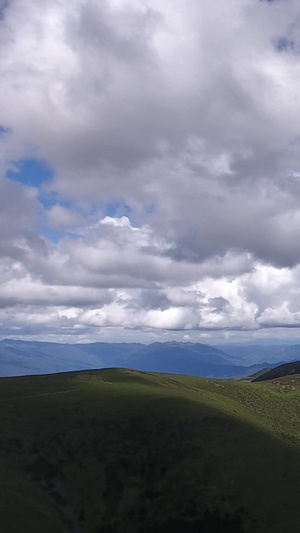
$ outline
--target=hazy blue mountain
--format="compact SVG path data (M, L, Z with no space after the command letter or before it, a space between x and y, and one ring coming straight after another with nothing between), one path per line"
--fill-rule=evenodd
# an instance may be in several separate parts
M260 364L264 361L275 363L288 362L300 359L300 344L288 345L277 344L263 345L243 344L245 345L223 344L217 347L231 355L233 361L237 364L251 365L252 364Z
M150 358L143 356L136 359L131 362L130 367L136 370L167 373L216 378L226 378L245 377L266 367L273 368L274 365L267 363L249 366L234 365L232 364L211 363L207 361L200 361L188 354L179 353L178 350L169 347L163 350L163 354L158 350L152 353Z
M263 368L276 366L276 361L274 364L264 362L252 365L241 364L234 356L214 347L199 343L181 343L177 342L157 343L146 345L135 343L102 343L80 344L66 344L9 340L2 340L0 344L0 376L11 376L53 373L67 371L115 367L189 375L220 378L229 377L243 377L256 372Z
M104 361L101 360L100 353L98 356L91 354L87 357L85 351L81 349L80 345L75 345L41 342L30 342L10 340L4 340L0 342L0 376L8 376L57 372L68 370L84 370L92 367L99 368L105 366Z
M148 356L151 354L159 352L162 355L169 353L171 349L173 354L188 356L197 360L198 361L207 362L213 364L235 364L234 358L223 350L219 348L200 343L169 342L161 343L157 342L149 345L144 346L144 353Z

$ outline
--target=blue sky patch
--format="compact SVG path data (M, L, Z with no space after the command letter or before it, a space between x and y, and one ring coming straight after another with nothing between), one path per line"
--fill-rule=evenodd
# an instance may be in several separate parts
M295 49L295 44L293 40L294 39L289 39L289 38L285 36L281 36L276 39L274 43L275 47L279 52L290 51L294 51Z
M19 182L25 185L37 187L38 189L41 184L51 181L53 175L53 171L45 161L33 159L26 159L16 163L14 168L7 171L6 177L10 179Z
M44 226L42 229L42 233L44 237L53 243L56 244L58 243L64 234L64 232L51 228L47 226Z
M149 214L153 214L156 213L157 210L155 204L153 203L148 204L144 205L144 211Z
M104 216L117 217L125 216L129 217L130 213L131 214L132 210L129 205L126 204L122 202L113 202L106 204L103 208L103 210Z
M6 135L10 133L11 131L10 129L5 127L4 125L0 124L0 139L2 138Z
M9 5L9 1L7 0L0 0L0 21L4 19L5 17L5 11L6 9Z

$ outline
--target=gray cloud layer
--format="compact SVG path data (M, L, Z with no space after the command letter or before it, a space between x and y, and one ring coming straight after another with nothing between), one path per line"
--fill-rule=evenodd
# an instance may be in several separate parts
M0 70L2 90L0 97L0 147L2 176L0 180L0 316L4 335L47 335L93 339L100 335L125 336L132 329L139 338L162 336L169 331L256 331L262 328L298 327L300 319L299 276L300 252L300 154L299 150L300 82L300 29L297 0L281 2L218 1L174 0L141 2L77 0L71 3L11 0L0 15ZM54 171L52 182L31 188L5 178L5 172L19 160L29 158L47 161ZM115 212L110 212L107 205L115 205Z

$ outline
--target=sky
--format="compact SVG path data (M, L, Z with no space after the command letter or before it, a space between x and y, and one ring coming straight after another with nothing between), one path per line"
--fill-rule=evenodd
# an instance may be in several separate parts
M215 343L299 338L300 329L300 9L298 0L163 0L71 0L0 0L0 338L30 339L63 342L118 341L146 342L179 340Z

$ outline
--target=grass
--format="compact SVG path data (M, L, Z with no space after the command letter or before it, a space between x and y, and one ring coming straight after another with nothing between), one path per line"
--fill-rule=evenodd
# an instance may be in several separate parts
M300 376L293 376L260 383L252 383L149 373L117 369L17 378L1 378L0 383L0 462L1 468L0 491L0 530L4 532L142 533L178 532L217 533L235 532L280 533L297 531L300 518L298 498L300 483Z

